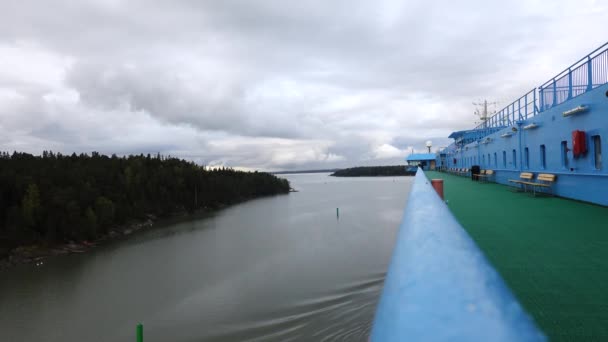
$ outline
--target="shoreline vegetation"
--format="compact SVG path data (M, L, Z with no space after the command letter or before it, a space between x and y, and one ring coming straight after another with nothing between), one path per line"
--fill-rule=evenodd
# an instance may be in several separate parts
M305 170L285 171L278 171L270 172L270 173L275 175L288 174L300 174L321 173L327 173L339 171L340 169L335 168L333 169L325 169Z
M98 153L65 155L45 151L40 157L25 153L0 152L0 269L23 263L41 263L46 257L74 253L82 253L96 245L151 227L157 219L203 211L211 211L255 198L289 193L291 188L288 181L264 172L246 172L225 168L211 169L172 157L141 155L121 157L102 155Z
M414 176L416 172L416 168L403 165L397 165L395 166L381 166L359 167L348 168L335 171L329 176L342 177L364 177L399 176Z

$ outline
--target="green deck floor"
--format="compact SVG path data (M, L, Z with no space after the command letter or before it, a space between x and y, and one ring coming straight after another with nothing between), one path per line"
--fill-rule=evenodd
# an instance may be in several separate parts
M474 183L468 178L436 172L426 172L427 177L444 179L444 194L453 213L502 276L522 304L552 341L608 341L608 208L559 198L547 197L536 197L523 193L512 192L506 185Z

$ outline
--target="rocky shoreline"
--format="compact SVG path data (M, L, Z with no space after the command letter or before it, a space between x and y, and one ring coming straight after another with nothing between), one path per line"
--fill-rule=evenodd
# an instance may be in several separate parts
M38 244L22 246L17 247L10 250L3 250L0 245L0 271L17 265L26 264L35 264L39 266L43 265L45 260L52 257L69 254L84 253L97 246L132 234L136 232L151 228L158 219L163 219L171 217L186 217L191 215L214 212L221 210L229 206L238 204L254 198L244 198L231 204L219 203L212 207L204 207L192 213L187 212L182 208L177 210L171 214L160 218L152 214L147 214L145 220L115 227L111 229L105 234L95 240L78 242L70 241L70 243L50 245Z
M91 241L71 242L63 244L49 245L30 245L17 247L7 251L4 255L0 255L0 270L6 269L13 266L23 264L35 264L37 267L43 265L45 260L52 257L69 254L83 253L105 242L116 240L121 237L127 236L139 231L152 227L157 219L155 215L147 215L146 220L110 229L107 234L103 235L97 239Z

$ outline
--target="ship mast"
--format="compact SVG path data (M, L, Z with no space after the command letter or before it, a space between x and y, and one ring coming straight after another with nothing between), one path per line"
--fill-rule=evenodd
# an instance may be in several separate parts
M477 117L478 116L481 121L483 125L483 127L486 127L486 122L489 116L494 114L497 112L494 110L489 110L488 107L490 106L494 106L498 103L496 102L488 102L488 101L484 99L483 102L473 102L472 104L476 107L474 113Z

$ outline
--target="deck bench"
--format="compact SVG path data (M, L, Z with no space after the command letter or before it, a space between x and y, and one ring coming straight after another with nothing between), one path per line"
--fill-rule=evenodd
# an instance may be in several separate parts
M518 180L509 179L508 181L515 184L519 184L521 189L526 193L528 186L531 188L535 197L537 193L542 193L538 190L544 189L551 194L552 186L556 179L556 175L552 174L548 174L542 173L537 175L536 181L533 181L533 174L529 172L522 172L520 175L520 179Z
M494 171L492 170L481 170L481 173L478 175L477 176L481 183L482 182L486 182L490 181L491 177L492 179L494 175Z
M525 192L526 191L526 187L533 179L533 174L529 172L523 172L519 174L519 179L508 179L508 182L518 185L518 189Z
M556 175L552 174L546 174L542 173L537 176L536 182L525 182L532 187L534 196L538 193L542 193L542 191L537 191L542 189L546 190L546 193L552 194L552 186L556 179Z
M475 180L479 180L480 182L481 178L485 175L485 171L487 170L479 170L479 173L477 174L472 174L472 179Z

